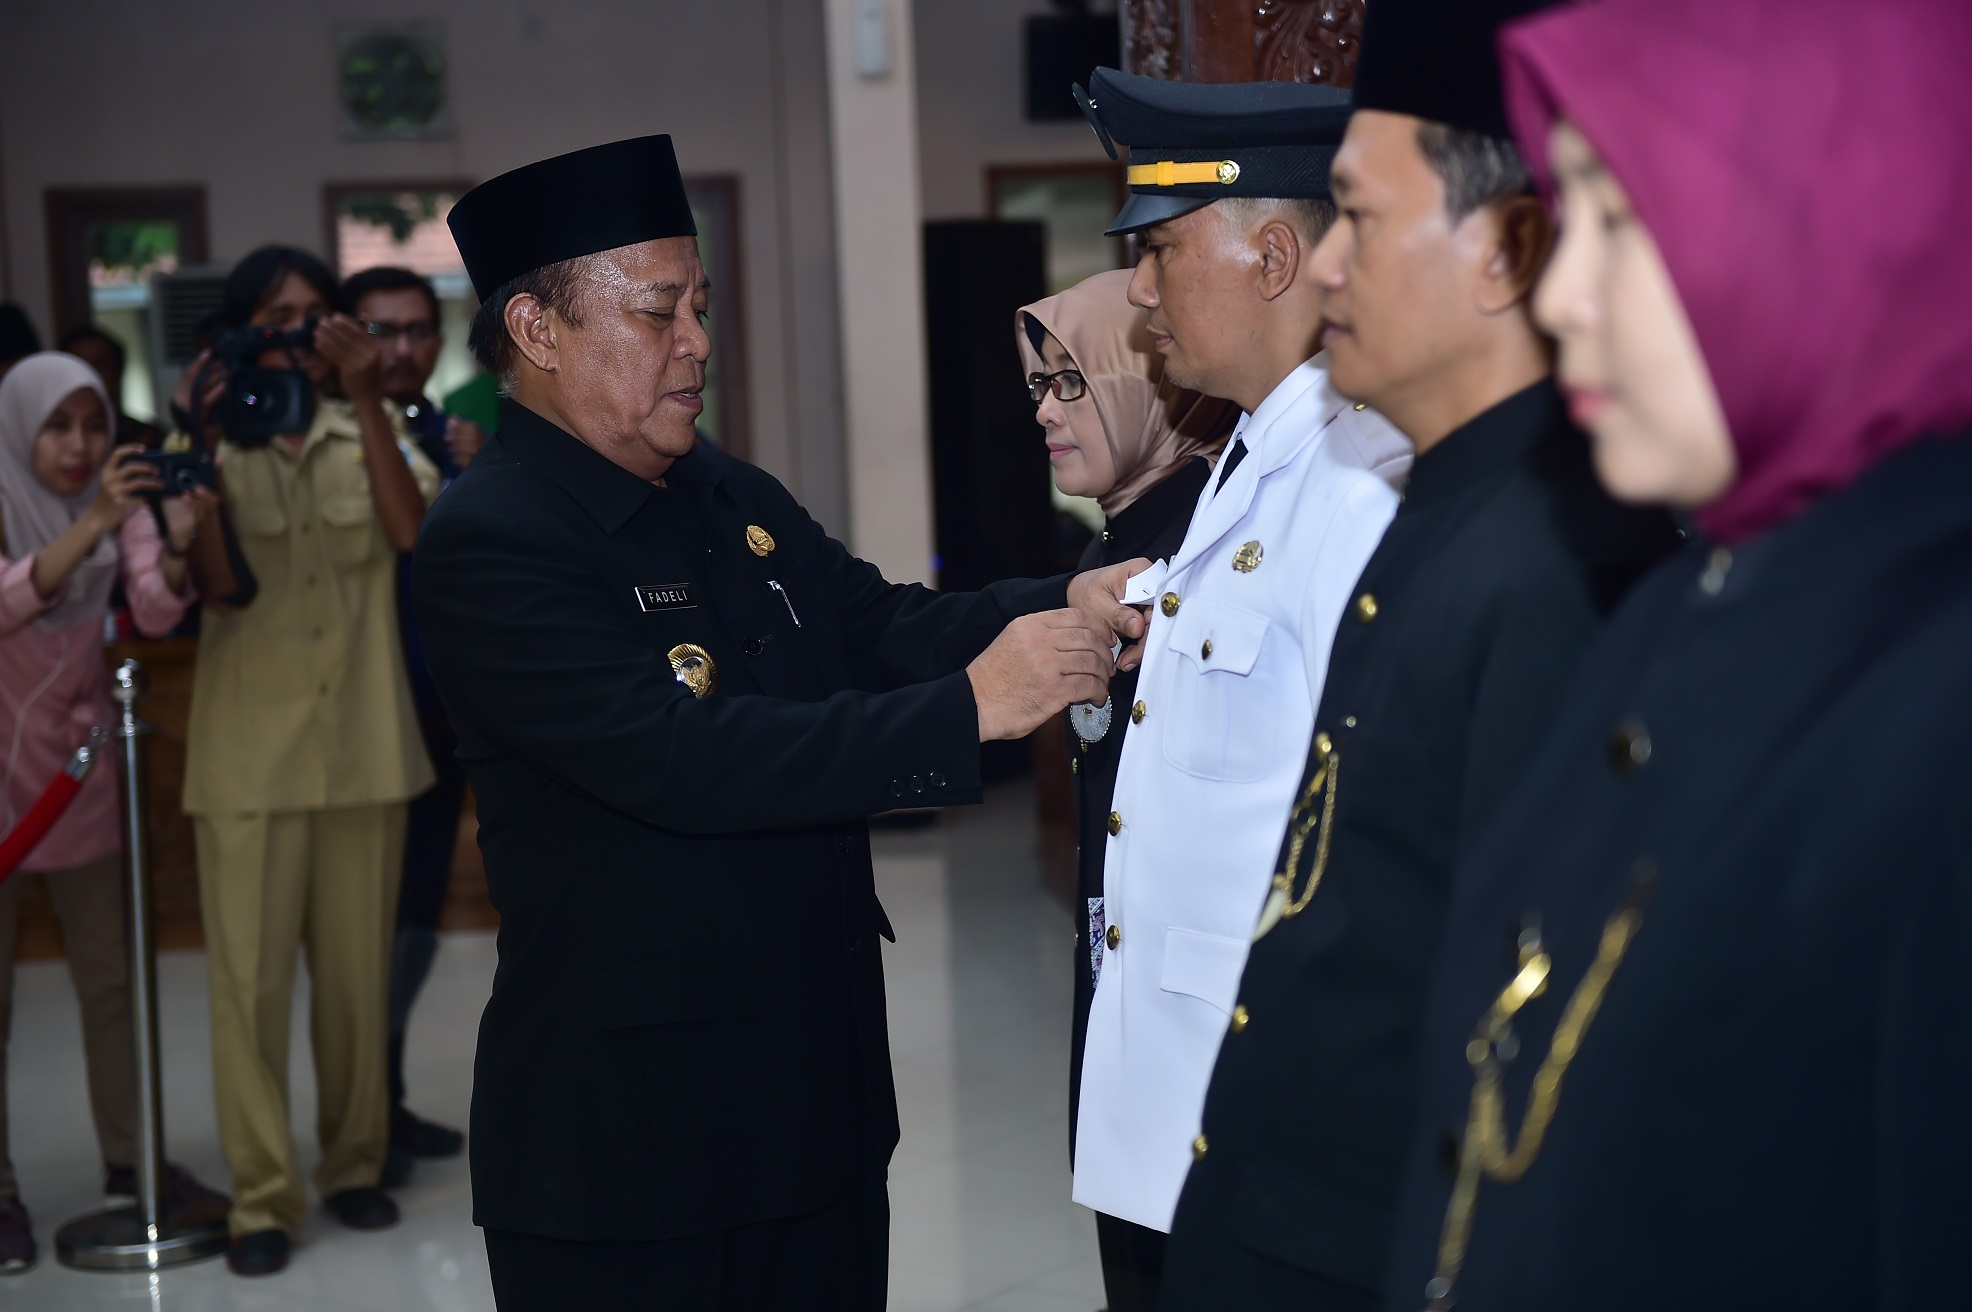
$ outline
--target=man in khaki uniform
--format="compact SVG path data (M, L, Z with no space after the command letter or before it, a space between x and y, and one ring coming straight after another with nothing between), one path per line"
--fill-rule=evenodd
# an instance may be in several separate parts
M296 362L321 385L335 370L351 400L319 396L308 433L217 447L223 502L255 585L246 604L206 609L191 706L184 808L194 821L210 979L216 1103L222 1144L234 1174L231 1265L243 1275L280 1270L307 1207L288 1122L289 1016L298 945L308 949L321 1159L314 1184L338 1220L357 1229L381 1228L397 1220L395 1205L376 1188L387 1148L386 992L407 802L433 783L403 665L394 598L396 559L438 488L438 473L408 439L376 390L376 346L350 319L330 316L334 284L318 288L306 269L291 269L261 287L262 269L240 291L253 323L288 325L321 318L316 352L298 351ZM217 541L200 540L194 550L205 594L221 601L244 596Z

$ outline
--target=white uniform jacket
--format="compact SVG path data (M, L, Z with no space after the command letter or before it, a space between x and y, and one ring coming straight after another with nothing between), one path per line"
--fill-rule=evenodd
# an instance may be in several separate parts
M1084 1050L1073 1194L1079 1204L1167 1232L1199 1131L1205 1090L1228 1020L1305 760L1335 632L1347 598L1395 511L1413 450L1387 421L1340 398L1329 388L1323 355L1291 372L1237 430L1248 451L1221 489L1215 470L1152 606L1136 707L1115 707L1118 730L1130 715L1117 778L1104 871L1105 938Z

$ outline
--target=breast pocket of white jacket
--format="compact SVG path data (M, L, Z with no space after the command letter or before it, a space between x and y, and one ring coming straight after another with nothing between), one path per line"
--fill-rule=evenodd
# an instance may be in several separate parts
M1229 1017L1235 1004L1249 945L1236 939L1173 927L1166 930L1164 962L1160 977L1160 989L1197 998Z
M1196 777L1224 782L1250 782L1268 775L1276 764L1276 708L1269 705L1275 692L1260 675L1260 659L1270 624L1266 617L1209 597L1186 599L1167 633L1174 660L1169 708L1149 707L1151 715L1163 710L1170 718L1161 737L1169 764Z

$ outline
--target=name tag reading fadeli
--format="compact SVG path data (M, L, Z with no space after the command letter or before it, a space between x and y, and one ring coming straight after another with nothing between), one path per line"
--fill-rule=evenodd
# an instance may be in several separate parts
M635 595L641 610L648 613L695 608L697 603L693 586L689 584L639 585L635 587Z

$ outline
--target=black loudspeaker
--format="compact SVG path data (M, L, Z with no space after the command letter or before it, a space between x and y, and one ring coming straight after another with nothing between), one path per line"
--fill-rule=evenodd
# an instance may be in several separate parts
M1121 67L1120 23L1116 13L1097 14L1071 12L1052 16L1033 16L1025 19L1025 85L1026 117L1031 120L1078 119L1082 114L1071 95L1072 84L1087 84L1094 69L1100 66Z
M1003 578L1043 577L1053 573L1055 525L1050 493L1051 473L1014 336L1017 310L1045 296L1045 228L1041 223L953 220L925 224L924 249L929 409L938 583L946 591L971 591ZM989 778L1024 772L1031 758L1025 743L990 743L983 763Z

